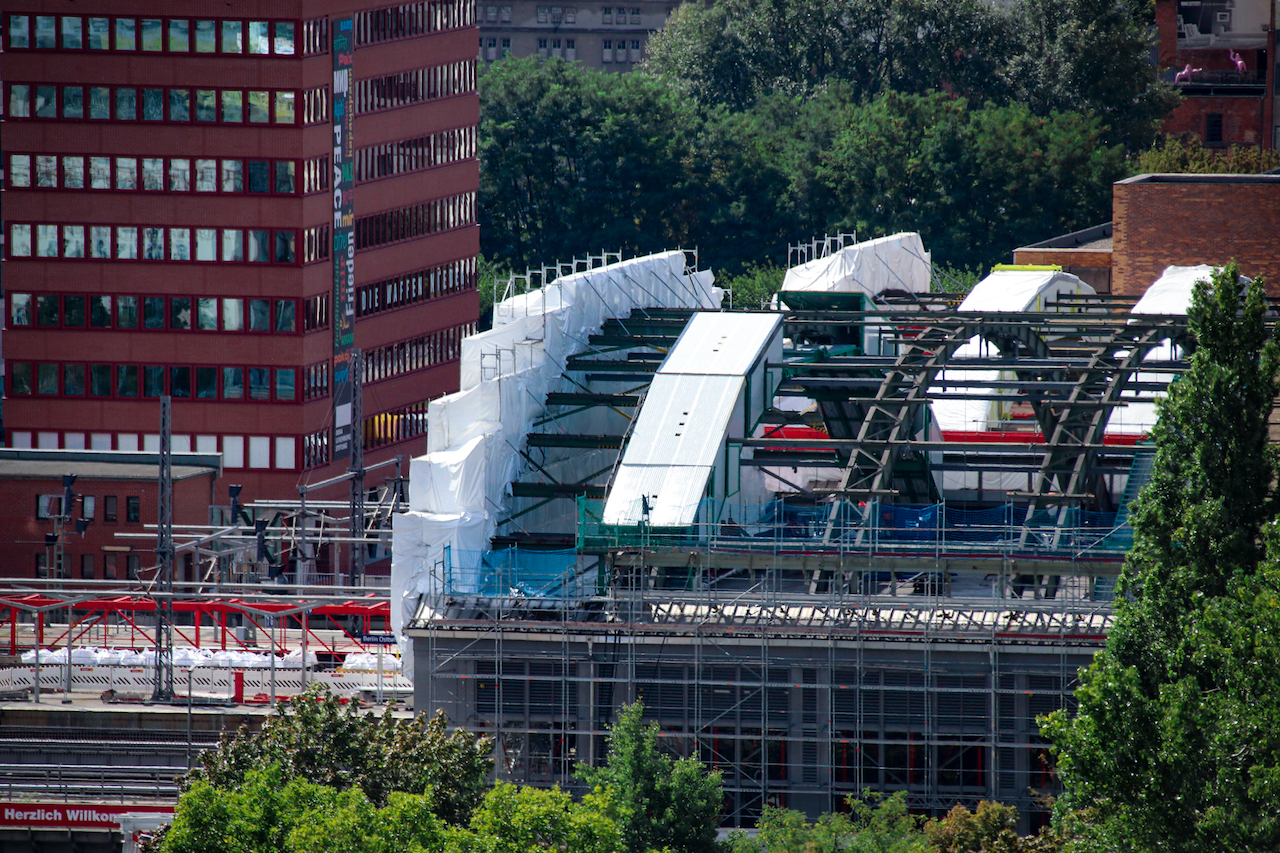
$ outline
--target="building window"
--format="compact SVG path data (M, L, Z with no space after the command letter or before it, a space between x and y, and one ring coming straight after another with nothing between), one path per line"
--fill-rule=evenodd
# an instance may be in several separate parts
M499 21L503 23L510 23L512 19L512 7L508 5L500 7Z
M136 496L126 496L126 523L139 523L141 515L140 510L140 497Z
M603 7L601 16L603 24L612 24L612 17L613 11L612 7Z
M108 495L103 497L103 519L104 523L115 523L118 519L118 496Z
M1205 140L1207 144L1219 144L1223 142L1223 115L1220 113L1210 113L1206 115L1205 136Z
M135 554L128 554L126 557L126 578L129 580L137 580L140 569L140 557Z
M94 579L95 575L95 562L93 554L81 554L81 578L88 580Z
M606 39L602 43L602 62L607 63L612 63L613 59L613 44L612 40Z
M536 22L540 24L546 24L549 20L549 8L546 6L538 6L536 9Z
M104 579L111 580L117 579L118 575L118 559L116 553L106 553L103 560L104 570Z
M564 7L564 19L565 23L572 24L576 23L576 7Z
M630 20L631 24L636 25L641 24L641 9L632 7Z

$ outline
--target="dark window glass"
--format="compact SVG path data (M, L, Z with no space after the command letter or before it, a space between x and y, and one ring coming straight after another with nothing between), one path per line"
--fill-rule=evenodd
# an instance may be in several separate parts
M190 43L189 34L189 22L185 20L170 20L168 24L169 34L169 41L168 48L170 52L188 52Z
M140 497L134 496L126 496L126 522L139 522L141 517L140 506Z
M81 575L82 579L93 579L95 575L94 555L90 554L81 554Z
M135 120L137 116L137 97L136 90L131 88L117 88L115 92L116 111L115 116L116 120Z
M117 50L136 50L136 21L131 19L125 19L117 18L116 23L116 27L115 46Z
M195 25L195 49L197 53L216 53L216 22L212 20L196 20Z
M37 367L37 393L44 395L56 395L58 392L58 372L56 364L39 364Z
M78 119L84 118L84 88L77 86L63 87L63 118Z
M218 367L197 367L196 372L196 397L200 399L215 399L217 395L217 379Z
M270 332L269 317L269 304L268 300L253 299L248 301L249 305L249 319L248 330L252 332Z
M183 89L174 89L169 91L169 120L174 121L190 121L190 91Z
M276 386L275 391L276 399L281 400L290 400L294 399L295 393L295 369L276 369Z
M278 55L293 55L295 51L294 44L294 24L290 23L274 23L274 42L273 46L274 52Z
M145 366L143 374L143 397L159 397L164 395L165 371L163 367L159 366Z
M200 122L217 122L216 99L216 90L195 90L195 121Z
M71 326L81 327L85 325L85 297L80 295L68 295L64 297L64 325Z
M1223 115L1219 113L1210 113L1206 115L1206 128L1205 139L1206 143L1219 143L1223 142Z
M143 303L144 310L143 317L143 324L145 329L165 329L165 297L143 297Z
M55 22L56 20L54 16L37 16L35 19L36 23L35 30L35 46L38 48L54 48L56 35Z
M235 90L223 90L221 94L222 113L221 120L226 123L241 123L243 119L243 93Z
M122 365L117 367L117 385L116 392L117 396L134 397L138 396L138 367L134 365Z
M31 324L31 295L24 293L11 293L10 298L11 307L10 326L26 326Z
M270 92L263 90L250 90L247 94L247 115L249 123L270 123Z
M110 120L110 89L106 87L89 87L89 118L96 120Z
M104 503L103 518L104 522L118 522L118 497L113 495L104 496Z
M244 399L244 388L243 369L236 367L223 367L222 372L222 382L223 386L222 395L224 399Z
M182 366L174 366L169 368L169 375L170 395L175 398L191 398L191 368Z
M248 246L247 261L255 263L265 263L270 261L271 244L270 239L270 232L265 230L251 230L247 232L248 238Z
M290 231L276 231L275 236L275 249L274 258L276 263L294 263L296 259L296 232Z
M164 89L147 88L142 90L142 119L148 121L163 121Z
M249 168L249 175L248 190L252 193L265 193L270 192L270 164L266 161L251 160L248 164Z
M296 331L295 304L293 300L276 300L275 305L276 315L275 332L289 333Z
M111 378L111 367L107 365L92 365L89 369L89 391L91 396L111 396L112 391Z
M83 48L83 30L82 19L78 16L62 16L62 48L66 50L78 50Z
M8 15L9 24L8 47L12 49L24 49L30 47L30 19L28 15Z
M291 194L295 192L295 165L293 161L277 161L275 164L275 183L274 192Z
M35 116L42 118L57 118L57 86L35 86Z
M163 50L162 21L158 19L143 19L141 27L141 47L143 51L158 52Z
M32 393L32 369L30 363L22 362L11 362L10 367L11 379L10 383L11 393L17 395L28 395Z
M174 297L170 301L170 328L185 330L191 328L191 299Z
M242 50L242 23L238 21L223 21L221 28L221 52L240 54Z
M138 298L134 296L120 296L117 300L117 325L121 328L138 328Z
M88 22L88 47L92 50L110 50L110 45L109 41L110 37L109 19L104 17L89 17Z
M37 295L37 324L43 326L55 326L59 324L59 308L57 295Z
M250 399L257 400L266 400L270 398L269 371L267 368L249 368L249 387Z
M65 395L83 395L85 391L85 383L86 373L84 365L74 364L69 364L64 366L63 386Z
M111 295L96 295L89 298L90 326L98 328L109 328L111 324Z
M197 328L201 330L217 330L217 300L214 298L201 298L197 300Z

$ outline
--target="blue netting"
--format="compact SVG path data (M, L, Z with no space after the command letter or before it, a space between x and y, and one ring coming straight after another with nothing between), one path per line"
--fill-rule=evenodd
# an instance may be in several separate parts
M451 550L445 564L446 589L451 594L493 597L514 596L537 598L560 597L572 593L576 562L576 551L572 549L548 551L513 548L492 551Z

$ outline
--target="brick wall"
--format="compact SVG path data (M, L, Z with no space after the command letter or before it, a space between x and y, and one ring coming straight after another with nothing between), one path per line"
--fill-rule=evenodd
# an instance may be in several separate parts
M1250 97L1187 97L1178 106L1166 121L1162 129L1166 133L1173 135L1191 134L1205 141L1207 116L1212 113L1222 114L1222 144L1258 144L1261 140L1263 99Z
M1276 235L1280 233L1280 176L1161 176L1141 175L1113 185L1114 250L1112 272L1113 293L1140 296L1168 265L1222 264L1235 258L1245 275L1266 277L1268 294L1280 296L1280 253L1276 248Z

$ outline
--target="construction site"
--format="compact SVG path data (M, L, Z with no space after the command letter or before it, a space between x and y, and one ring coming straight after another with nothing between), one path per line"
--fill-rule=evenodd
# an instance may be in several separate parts
M1156 405L1193 347L1186 316L1193 285L1210 267L1171 267L1139 297L1105 295L1056 267L998 267L964 297L932 292L933 267L918 234L861 242L844 235L797 246L773 310L735 311L692 252L677 251L631 260L601 255L511 279L495 308L493 328L464 341L461 391L432 402L428 454L409 463L408 511L394 516L391 627L408 638L417 710L445 709L452 723L494 738L499 778L575 788L575 765L602 761L607 730L622 704L641 700L671 754L696 757L723 774L726 826L752 826L766 804L823 813L863 790L907 792L912 809L928 814L989 798L1018 806L1027 831L1048 819L1044 797L1057 790L1052 763L1036 717L1071 704L1077 674L1105 641L1115 584L1132 537L1126 509L1150 475Z

